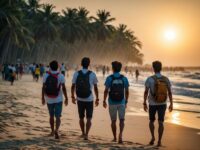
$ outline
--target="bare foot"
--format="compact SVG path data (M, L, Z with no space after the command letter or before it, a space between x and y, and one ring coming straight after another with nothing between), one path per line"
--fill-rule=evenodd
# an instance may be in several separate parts
M84 138L84 140L88 140L88 135L85 135Z
M59 139L59 137L58 132L55 132L55 139Z
M122 136L123 135L119 134L119 138L118 142L119 144L123 144Z
M48 135L50 136L54 136L54 131L53 131Z
M162 146L161 141L158 141L157 146L157 147L161 147Z
M149 141L149 145L154 145L155 138L152 138L150 142Z
M115 138L110 142L117 142L117 139Z
M84 138L85 136L85 134L80 135L80 138Z

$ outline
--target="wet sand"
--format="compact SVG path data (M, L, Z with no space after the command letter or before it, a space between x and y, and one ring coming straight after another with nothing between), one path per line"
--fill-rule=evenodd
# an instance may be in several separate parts
M32 81L32 77L29 75L25 75L22 80L15 82L14 86L10 86L10 83L0 80L0 149L158 149L156 146L149 146L148 144L150 136L148 128L148 120L147 115L141 109L141 104L136 101L141 98L139 98L137 93L132 89L131 92L127 113L125 125L126 125L124 133L124 144L122 145L110 142L112 139L112 133L110 127L110 120L108 110L102 107L102 101L100 104L94 111L93 125L90 134L90 141L85 141L79 137L81 133L79 128L77 106L72 104L70 98L68 107L63 107L62 121L60 131L61 137L60 141L48 136L50 130L48 120L48 114L47 107L41 105L41 82L36 83ZM168 123L165 123L165 131L163 139L163 147L159 148L160 149L170 149L191 150L199 149L200 145L200 139L199 130ZM103 78L100 76L100 98L103 98ZM70 87L71 79L67 79L68 94Z

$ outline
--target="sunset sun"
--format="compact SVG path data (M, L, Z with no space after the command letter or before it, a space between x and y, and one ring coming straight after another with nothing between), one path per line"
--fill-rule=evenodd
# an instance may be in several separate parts
M175 41L177 36L176 30L172 28L169 28L165 30L164 33L164 37L166 41Z

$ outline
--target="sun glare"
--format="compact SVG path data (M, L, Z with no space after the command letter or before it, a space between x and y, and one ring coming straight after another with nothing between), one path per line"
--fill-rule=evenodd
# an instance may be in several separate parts
M176 31L174 29L170 28L168 29L166 29L164 33L164 36L167 41L174 41L175 40L177 35L176 36Z

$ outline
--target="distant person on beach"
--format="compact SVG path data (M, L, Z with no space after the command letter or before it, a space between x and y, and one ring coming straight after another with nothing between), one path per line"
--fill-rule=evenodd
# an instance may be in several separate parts
M15 66L16 72L15 70L16 76L16 80L18 80L19 76L19 64L16 64Z
M24 69L23 64L20 64L19 67L19 79L23 79L22 78L24 72Z
M137 68L135 72L136 82L138 82L138 79L140 74L138 69Z
M9 71L9 79L11 83L11 85L13 85L16 78L16 69L14 65L11 65Z
M109 66L107 66L106 69L107 74L109 74L110 70Z
M37 64L35 69L35 73L33 74L35 74L35 78L36 82L38 82L40 74L40 68L38 64Z
M105 77L106 70L106 66L104 66L103 65L102 70L103 77Z
M45 68L43 64L40 64L40 77L42 78L45 72Z
M162 67L162 63L158 61L156 61L152 63L153 69L155 74L152 76L148 77L145 83L144 101L143 106L144 104L144 109L146 112L149 111L149 121L150 119L149 126L152 138L149 144L152 145L153 145L155 140L154 131L154 122L156 118L155 119L156 112L158 115L158 121L159 125L158 132L158 141L157 146L161 146L161 142L164 129L164 123L163 125L167 103L167 97L169 97L170 102L169 109L170 113L173 109L173 104L171 88L171 84L168 78L162 75L161 73ZM149 106L147 106L147 99L148 97Z
M72 99L72 103L76 104L76 99L77 101L79 116L79 122L82 133L82 137L86 140L88 140L88 137L89 131L91 127L91 122L93 114L93 108L94 102L93 104L94 99L92 90L94 86L94 90L96 97L95 105L98 106L99 104L98 89L97 85L98 81L95 73L89 70L88 69L88 68L90 64L90 59L86 57L84 57L81 62L82 68L82 70L76 71L73 76L72 82L71 93ZM84 124L84 119L86 113L86 117L87 121L86 124L85 123ZM87 126L85 131L85 125ZM76 92L76 96L75 98L75 94Z
M109 104L109 112L111 120L112 121L111 126L113 134L114 139L113 140L115 143L117 140L117 129L116 125L117 117L117 112L118 114L118 115L120 123L120 129L118 142L123 144L123 140L122 139L124 126L125 114L126 104L127 106L129 95L129 83L127 78L121 74L120 73L122 66L123 65L119 62L116 61L112 62L112 66L113 74L107 77L105 84L104 98L103 105L105 109L107 106L107 102L106 102L108 94L109 96L108 100Z
M126 66L124 70L127 75L128 73L128 67Z
M61 73L65 76L66 68L63 62L60 68Z
M5 80L5 76L4 69L5 65L3 63L0 68L1 68L0 71L1 69L2 76L2 80Z
M68 100L66 88L65 83L65 79L63 75L59 73L58 68L58 62L56 61L52 61L50 64L51 71L47 72L44 76L43 79L42 98L42 103L44 106L46 101L48 107L50 118L51 136L55 135L55 139L59 139L59 136L58 131L61 123L61 119L60 119L62 112L63 98L63 93L64 95L65 99L65 103L66 107L68 104ZM54 115L56 119L56 129L54 129Z
M34 63L30 65L29 68L31 72L33 79L34 81L35 79L35 74L36 64Z

